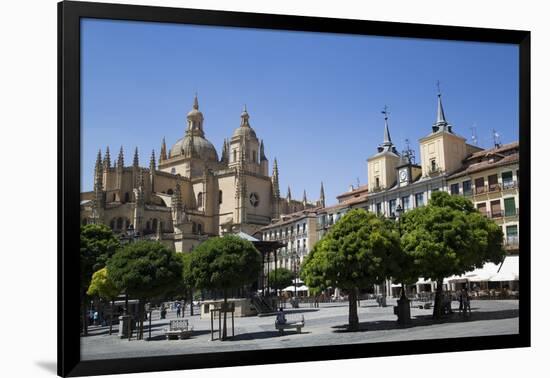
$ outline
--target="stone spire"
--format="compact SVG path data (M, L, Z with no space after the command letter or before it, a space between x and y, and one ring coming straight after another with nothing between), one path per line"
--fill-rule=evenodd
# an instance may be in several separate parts
M133 159L133 167L138 167L139 165L139 158L138 147L136 147Z
M267 157L265 155L263 139L262 138L260 145L260 161L266 161L267 159Z
M277 160L275 157L273 167L272 176L271 181L272 179L272 184L273 194L274 198L278 199L280 198L279 181L279 174Z
M230 162L229 161L229 145L226 138L224 140L221 157L221 162L226 163Z
M289 203L292 199L290 186L288 186L287 195L287 200Z
M124 155L123 146L121 146L118 157L117 162L117 168L122 169L124 166Z
M111 166L111 162L110 155L109 146L107 146L106 149L105 155L103 161L103 169L107 171Z
M320 195L319 201L319 205L324 208L325 206L325 196L323 182L321 182Z
M432 127L433 132L443 131L447 131L452 133L452 127L446 120L446 119L442 103L442 95L440 89L439 81L438 80L437 85L438 92L436 121Z
M150 171L153 172L156 170L156 162L154 150L153 148L152 153L150 159Z
M96 189L102 190L103 184L102 182L103 178L103 165L102 161L101 150L98 150L98 152L95 165L94 184L94 190L98 190Z
M161 147L159 160L160 161L158 162L167 160L167 154L165 138L163 136Z
M198 95L199 94L195 93L193 107L193 109L198 110L199 110Z
M306 190L304 189L302 201L304 208L307 204L307 199Z

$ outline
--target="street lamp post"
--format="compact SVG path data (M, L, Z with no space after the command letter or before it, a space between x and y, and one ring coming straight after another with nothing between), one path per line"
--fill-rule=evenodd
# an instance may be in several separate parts
M292 254L294 265L294 297L296 301L297 295L297 268L296 264L297 256L297 252L295 251L294 250Z
M398 324L404 325L410 323L410 304L408 299L406 295L406 289L404 283L402 279L401 286L401 294L400 298L397 302L398 304L397 308L398 314ZM399 203L396 209L396 217L399 236L401 239L402 233L400 223L401 214L403 213L403 209Z

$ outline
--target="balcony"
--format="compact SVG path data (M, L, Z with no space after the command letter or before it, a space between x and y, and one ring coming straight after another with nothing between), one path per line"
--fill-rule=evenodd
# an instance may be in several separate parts
M518 182L516 181L504 181L502 185L502 189L505 190L514 189L518 187Z
M496 192L501 190L501 186L497 183L498 184L492 184L488 185L487 190L487 192Z
M502 210L497 210L499 211L495 211L491 212L491 218L501 218L503 217L503 213Z
M435 166L431 166L428 171L428 175L431 177L433 176L437 176L441 174L442 173L442 169L438 166L437 165Z
M471 188L470 190L466 190L463 192L463 196L472 196L473 194L473 192Z
M519 208L513 208L511 209L505 209L504 216L507 217L514 217L519 216Z
M482 194L487 192L486 187L487 186L476 186L475 189L475 194L477 195Z
M371 191L372 192L379 192L385 189L383 186L377 185L379 186L374 186Z

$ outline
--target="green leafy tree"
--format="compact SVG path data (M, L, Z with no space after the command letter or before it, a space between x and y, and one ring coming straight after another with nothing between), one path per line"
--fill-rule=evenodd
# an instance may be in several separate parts
M276 270L270 271L268 275L268 279L270 287L279 290L291 285L293 282L294 277L294 273L288 269L284 268L277 268Z
M130 296L139 300L139 329L138 338L143 339L144 304L147 300L163 296L181 282L183 268L181 260L175 253L159 242L147 241L139 241L125 245L108 261L107 268L110 277L117 288Z
M402 220L403 235L402 240L403 249L414 261L414 267L420 276L436 281L437 285L433 317L438 319L442 313L442 299L443 278L454 275L461 275L476 268L481 268L485 262L501 263L505 253L502 247L503 234L501 228L496 223L480 214L469 200L458 196L452 196L445 192L435 192L432 196L427 206L414 209L404 214Z
M173 286L170 290L166 295L173 298L184 301L184 305L182 310L182 314L185 315L185 306L188 301L190 304L190 315L193 316L193 285L194 283L191 276L191 269L190 265L191 255L190 253L177 253L176 256L180 261L182 265L182 275L180 280L177 285Z
M90 224L80 227L80 285L81 301L83 317L83 334L87 335L87 300L86 293L90 285L93 273L104 267L107 261L120 247L120 242L108 226L101 224Z
M354 330L358 328L357 301L357 292L359 288L364 288L382 282L395 268L394 256L398 254L400 249L398 232L396 230L394 222L376 216L361 209L355 209L350 211L335 224L330 230L315 246L306 259L302 267L301 276L308 287L323 290L330 286L346 290L349 294L349 329Z
M261 269L261 255L255 248L251 242L232 235L225 235L227 236L211 238L200 244L191 254L190 266L191 276L194 283L194 287L210 290L222 290L224 297L224 308L227 308L227 303L228 291L233 288L237 288L250 284L256 280ZM227 316L224 312L222 336L222 340L227 338Z
M109 320L109 335L113 334L112 333L112 323L114 311L114 302L120 293L120 290L116 287L114 283L110 278L107 271L106 266L93 274L90 285L87 291L87 295L100 298L111 302L111 314Z

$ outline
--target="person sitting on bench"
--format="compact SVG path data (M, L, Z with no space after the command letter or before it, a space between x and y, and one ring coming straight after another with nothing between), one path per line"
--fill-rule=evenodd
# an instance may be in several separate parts
M278 312L277 315L276 322L279 324L286 324L287 321L282 307L280 307Z

